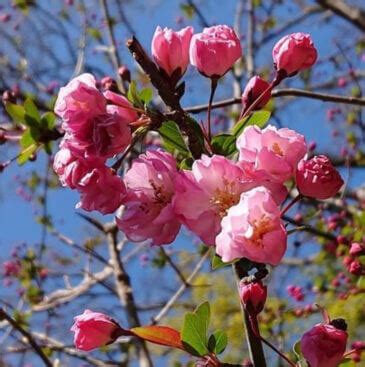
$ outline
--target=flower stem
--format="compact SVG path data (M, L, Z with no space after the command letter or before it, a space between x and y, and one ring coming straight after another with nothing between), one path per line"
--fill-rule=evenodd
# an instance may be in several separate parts
M214 96L218 83L218 78L211 77L211 88L209 101L208 106L207 116L208 124L208 139L210 143L212 135L211 132L211 109Z
M299 201L304 197L300 194L299 194L281 211L281 217L283 217L288 210Z

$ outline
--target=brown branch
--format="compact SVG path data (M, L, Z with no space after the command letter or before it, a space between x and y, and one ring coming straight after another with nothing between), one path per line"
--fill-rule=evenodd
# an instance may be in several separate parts
M22 334L27 340L37 355L43 360L44 364L48 367L52 367L54 365L44 353L42 349L37 343L33 337L33 335L27 331L15 320L9 315L7 314L3 308L0 308L0 320L1 320L5 319L11 326Z
M185 133L188 137L189 148L192 154L196 158L200 158L204 151L204 147L199 139L199 137L191 123L191 118L185 113L180 104L180 93L175 88L171 82L167 77L163 76L155 64L146 53L142 46L136 38L134 37L128 40L126 45L134 58L150 79L151 83L157 90L161 98L164 102L171 110L172 112L170 116L179 126L183 133Z
M328 9L332 11L338 15L351 23L356 26L359 30L365 31L365 9L355 6L352 2L351 6L342 0L316 0L318 4L320 4L323 8Z
M330 94L318 93L299 89L289 88L284 89L277 89L272 91L272 97L276 98L281 97L300 97L312 99L319 100L326 102L332 102L355 105L365 106L365 98L348 97ZM241 103L241 98L232 98L224 100L212 104L212 109L220 108L229 106ZM201 105L195 106L185 108L185 111L193 114L202 112L208 110L208 104Z
M160 250L161 254L166 260L178 276L182 282L184 284L189 285L185 277L181 271L171 258L166 252L162 246L161 245Z
M137 307L135 302L130 278L124 267L118 248L118 227L114 224L107 228L107 234L111 263L114 269L115 283L116 288L120 301L125 308L129 325L129 327L137 327L141 325L137 311ZM135 344L136 342L137 356L139 361L140 367L153 367L152 360L149 351L145 342L140 339L136 339Z

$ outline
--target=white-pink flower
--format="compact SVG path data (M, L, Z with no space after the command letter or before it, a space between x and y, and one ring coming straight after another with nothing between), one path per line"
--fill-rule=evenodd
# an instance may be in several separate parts
M174 193L174 180L177 173L176 162L173 156L167 152L157 151L148 151L134 160L131 167L125 176L125 181L127 188L128 195L124 203L124 209L121 217L117 218L117 223L119 227L126 235L131 240L136 242L151 239L154 245L159 245L168 244L174 241L180 229L180 224L173 210L172 204L172 200Z
M255 262L277 265L281 260L286 250L287 235L284 225L280 218L280 210L268 189L262 187L258 187L241 194L239 203L229 209L227 214L222 220L222 229L216 239L216 253L221 256L224 262L229 262L239 258L246 258Z
M250 126L246 128L237 140L237 148L239 151L239 160L243 166L248 165L254 170L266 172L273 181L282 183L291 178L294 174L298 163L307 152L307 147L304 136L290 129L286 128L277 129L276 127L270 125L262 130L256 126Z

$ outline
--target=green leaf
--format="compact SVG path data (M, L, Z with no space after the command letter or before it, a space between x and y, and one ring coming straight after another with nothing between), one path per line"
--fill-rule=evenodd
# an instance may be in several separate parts
M27 98L24 103L25 114L29 116L37 122L40 123L41 119L41 117L37 107L34 103L30 98Z
M301 350L300 340L299 340L294 344L293 349L293 351L297 359L297 363L298 367L306 367L307 365L303 356Z
M31 145L36 143L36 142L31 134L31 132L29 128L27 129L26 129L22 136L20 140L20 146L24 149L30 146Z
M6 104L5 102L5 108L7 112L15 123L25 124L25 110L23 106L10 103L11 102L7 102Z
M187 351L193 355L198 356L203 356L209 354L208 345L207 332L209 324L210 318L210 307L208 302L204 302L204 303L197 307L194 313L187 313L185 316L184 322L181 335L181 339L184 346Z
M213 138L211 143L213 150L213 152L224 156L229 156L236 152L236 137L232 135L228 134L221 134L214 137Z
M168 151L172 153L178 152L184 156L190 156L190 153L187 147L180 130L177 124L173 121L168 121L163 123L159 129L159 133L163 139L164 148Z
M208 343L208 347L210 351L216 354L220 354L223 353L226 347L228 342L228 338L226 333L225 332L221 330L217 330L215 333L210 336Z
M151 88L143 88L139 93L139 98L146 104L147 104L152 100L153 96L153 92Z
M128 100L133 104L140 107L143 107L143 103L140 98L138 93L137 86L135 81L131 81L131 82L129 85L129 87L127 95Z
M232 128L232 134L237 137L243 132L244 128L251 125L255 125L261 128L263 128L267 123L270 118L271 114L269 111L263 110L259 110L261 111L257 111L241 120Z
M22 165L27 162L32 155L36 152L37 148L37 144L33 144L22 150L17 159L17 163L20 165Z
M52 112L47 112L41 116L41 123L42 127L46 128L46 129L50 130L54 129L56 120L56 115Z
M360 276L358 279L357 284L357 288L360 289L365 289L365 276Z
M179 167L180 169L191 170L192 166L192 165L194 161L192 157L188 157L184 158L181 162Z
M349 358L346 358L342 360L338 367L356 367L357 365L353 360Z
M232 265L233 264L239 260L230 261L232 262L227 262L227 263L222 261L221 257L215 254L213 255L211 266L212 266L212 270L220 269L221 268Z

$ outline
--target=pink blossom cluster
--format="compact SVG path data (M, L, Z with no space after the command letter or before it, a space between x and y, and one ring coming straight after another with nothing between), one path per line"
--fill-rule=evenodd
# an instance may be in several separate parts
M55 106L55 113L62 118L62 124L65 134L60 144L60 149L54 158L54 170L59 175L62 185L75 189L80 193L80 201L76 206L88 211L97 210L104 214L112 213L121 205L125 192L125 186L123 180L112 171L106 164L106 160L125 150L131 140L131 132L129 124L139 118L127 99L110 91L102 93L97 89L95 78L89 74L83 74L72 80L60 90Z
M349 254L343 258L343 263L347 269L349 273L353 274L358 276L365 275L365 267L360 260L360 257L365 255L365 245L361 243L355 242L353 242L350 247Z
M300 302L304 300L305 299L305 295L303 292L303 291L302 287L298 286L290 285L287 287L287 291L289 295L289 296L296 300L298 302Z

